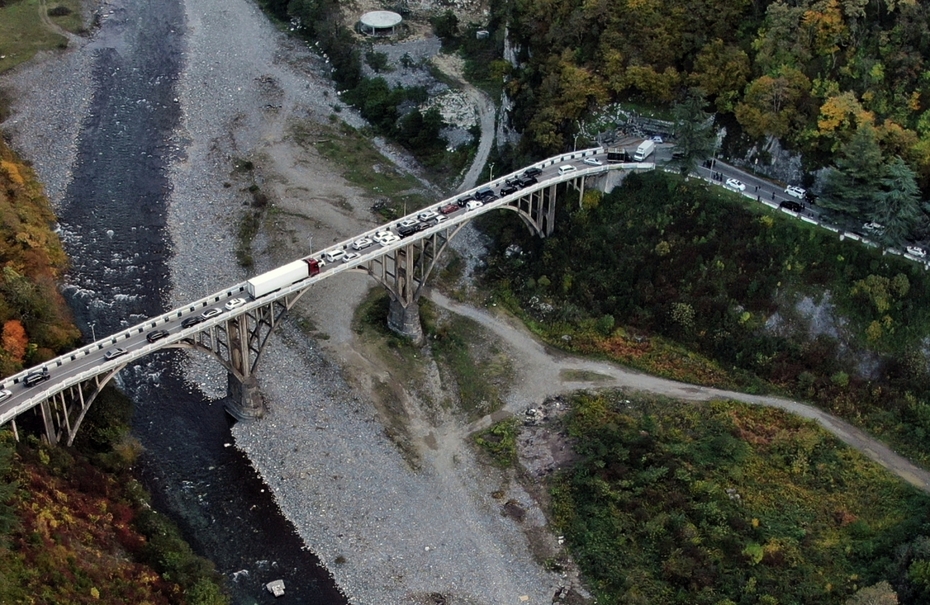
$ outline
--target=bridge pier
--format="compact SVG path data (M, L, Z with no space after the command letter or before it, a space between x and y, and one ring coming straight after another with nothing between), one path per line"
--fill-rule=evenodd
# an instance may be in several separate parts
M392 296L390 300L388 316L388 326L392 331L412 340L415 345L421 345L424 341L424 336L420 320L418 303L414 301L405 305L399 300Z
M252 374L241 381L233 373L227 372L227 400L225 404L225 408L229 414L239 420L255 419L263 417L266 410L263 397L256 379Z

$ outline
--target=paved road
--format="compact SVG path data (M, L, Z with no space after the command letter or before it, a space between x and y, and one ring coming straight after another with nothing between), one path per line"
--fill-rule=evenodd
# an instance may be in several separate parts
M840 440L924 492L930 493L930 473L897 454L886 445L845 421L808 404L784 398L749 394L689 384L644 374L616 364L584 358L557 351L542 343L517 320L495 307L482 309L455 302L437 291L430 291L427 297L438 305L460 315L470 318L499 336L514 349L513 361L522 377L515 387L516 394L507 402L507 411L517 414L528 405L551 396L587 388L622 387L688 401L705 401L725 399L781 409L815 421ZM485 417L470 428L478 430L488 427L495 418ZM589 375L587 382L577 377Z

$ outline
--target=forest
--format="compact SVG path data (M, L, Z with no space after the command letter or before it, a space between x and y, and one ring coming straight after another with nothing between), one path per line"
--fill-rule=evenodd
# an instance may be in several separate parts
M916 462L930 468L930 450L925 443L930 430L930 367L922 350L930 329L930 278L921 265L850 240L841 241L837 234L802 222L699 180L659 172L628 175L622 187L605 196L589 191L582 206L561 205L555 233L546 239L535 238L513 218L488 219L497 245L486 276L501 301L520 313L534 330L552 343L572 351L603 356L661 375L687 381L749 391L777 392L812 401L884 438Z
M903 157L926 189L930 175L930 84L925 65L930 55L930 8L923 2L890 0L704 1L674 0L594 0L514 0L510 8L510 35L520 50L521 66L514 71L507 87L518 108L517 125L527 136L526 144L548 154L563 149L576 121L593 108L619 100L634 100L647 105L667 106L685 97L688 90L701 90L722 123L737 126L749 138L775 137L809 156L812 166L827 165L860 126L873 125L886 157Z
M930 595L927 571L930 567L928 498L837 441L814 424L786 413L729 402L704 404L682 403L611 392L578 394L571 398L572 411L563 428L574 438L579 462L553 480L551 514L589 580L599 603L709 605L802 605L811 604L885 605L926 603Z

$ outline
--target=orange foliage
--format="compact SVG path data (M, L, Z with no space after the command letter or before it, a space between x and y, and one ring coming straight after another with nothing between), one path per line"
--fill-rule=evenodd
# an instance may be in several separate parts
M22 363L28 344L28 338L25 330L20 321L12 319L4 322L2 333L2 348L17 362Z

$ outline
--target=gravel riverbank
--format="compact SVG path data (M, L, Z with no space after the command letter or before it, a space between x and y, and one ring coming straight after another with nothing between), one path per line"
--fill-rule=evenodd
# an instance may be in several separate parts
M262 357L258 377L270 411L263 421L238 424L233 430L236 445L248 455L310 550L318 554L353 603L394 605L406 603L487 604L549 603L563 580L535 563L526 534L545 525L530 496L496 473L477 465L457 422L421 423L415 428L428 446L421 453L421 466L413 471L387 436L366 393L350 386L353 371L342 365L355 359L349 322L354 305L373 283L354 274L316 288L306 296L311 322L326 329L328 340L313 342L291 321L283 325ZM324 61L273 28L252 3L242 0L186 0L184 68L176 93L184 118L173 143L179 158L171 168L172 302L180 304L247 277L235 260L236 231L251 177L278 203L304 218L288 246L258 239L257 270L265 270L310 247L311 237L322 243L346 237L374 223L369 199L342 179L333 166L294 145L289 130L295 120L329 124L332 114L356 127L363 122L340 104ZM74 143L87 105L90 41L60 56L30 65L5 79L17 96L14 118L4 126L19 151L33 161L54 202L60 203L74 157ZM214 361L192 356L185 372L190 382L212 397L225 396L226 375ZM233 171L237 159L252 159L259 168L248 176ZM501 513L505 500L527 512L520 522ZM118 19L119 0L104 8Z

